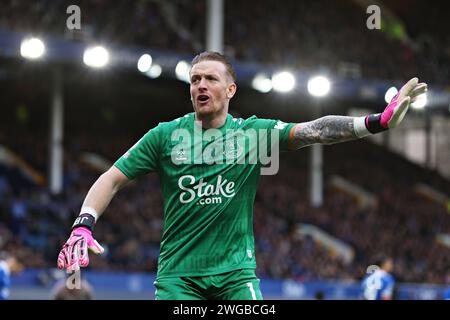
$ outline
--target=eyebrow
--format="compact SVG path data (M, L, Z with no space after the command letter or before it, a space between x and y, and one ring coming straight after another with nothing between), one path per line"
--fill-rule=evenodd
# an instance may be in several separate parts
M219 77L219 74L217 73L211 72L209 73L193 73L191 76L191 78L197 76L197 77L200 76L212 76Z

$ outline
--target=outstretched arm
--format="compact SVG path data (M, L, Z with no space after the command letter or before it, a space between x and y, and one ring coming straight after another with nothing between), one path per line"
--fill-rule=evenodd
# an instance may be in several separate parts
M342 116L335 116L329 115L309 122L299 123L294 126L291 130L290 149L298 149L316 143L327 144L331 144L353 140L359 138L356 134L354 128L354 117Z
M374 114L363 117L333 116L327 116L308 122L298 123L291 129L289 147L292 151L315 143L328 144L338 143L352 140L364 137L368 135L378 133L396 127L402 120L408 109L411 102L414 102L417 97L427 91L427 84L423 83L418 83L418 78L413 78L404 85L396 96L391 101L383 112L379 114Z
M82 206L80 214L87 213L92 214L96 220L104 211L114 196L129 180L119 169L114 166L112 166L109 170L102 174L92 186L86 196Z
M109 170L102 174L92 186L89 191L83 203L80 214L73 224L71 234L59 254L57 264L60 269L66 268L69 271L75 271L82 267L86 267L89 263L88 251L90 250L97 254L101 254L104 250L100 244L93 238L92 232L96 221L106 208L118 190L124 186L129 180L121 171L113 165Z

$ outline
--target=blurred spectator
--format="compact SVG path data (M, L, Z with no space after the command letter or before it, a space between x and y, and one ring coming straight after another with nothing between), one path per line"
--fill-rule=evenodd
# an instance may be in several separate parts
M6 252L1 252L0 255L0 300L7 300L10 294L11 278L11 274L19 273L23 270L23 266L15 256Z
M50 295L50 300L93 300L95 299L93 290L91 285L85 280L81 280L79 288L75 288L69 289L66 283L67 279L63 279L55 283L55 284L52 288Z
M394 260L390 257L384 255L380 255L374 262L374 265L369 266L367 271L368 273L362 282L363 298L367 300L392 300L394 291L395 283L394 277L391 274L394 268Z

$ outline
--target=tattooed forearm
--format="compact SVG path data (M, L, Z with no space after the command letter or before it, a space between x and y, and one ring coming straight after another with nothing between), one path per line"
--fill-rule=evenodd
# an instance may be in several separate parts
M315 143L332 144L352 140L358 138L354 130L354 118L346 116L326 116L315 120L297 124L294 128L294 134L291 140L291 149L298 149Z

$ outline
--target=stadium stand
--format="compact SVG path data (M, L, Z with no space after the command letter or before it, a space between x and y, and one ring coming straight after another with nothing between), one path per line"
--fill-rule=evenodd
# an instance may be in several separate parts
M414 183L425 182L446 194L450 194L450 185L448 181L409 162L394 154L387 155L381 148L366 141L326 147L325 159L326 181L331 181L331 176L338 175L368 190L379 198L378 206L359 209L353 197L340 192L328 184L325 205L319 209L310 207L308 203L307 152L300 151L288 159L284 156L278 175L262 178L255 204L254 226L257 249L258 271L261 276L275 278L292 278L302 280L339 278L344 279L358 279L371 259L380 251L386 251L396 257L396 275L400 281L438 283L448 264L447 248L435 240L436 236L450 228L446 207L416 196ZM14 191L9 181L17 181L18 170L6 175L1 208L4 234L5 249L20 252L23 256L31 254L30 267L53 267L54 256L65 237L65 231L77 214L87 189L100 173L84 162L81 157L82 151L93 151L112 161L131 145L125 137L104 137L101 147L86 137L91 135L85 133L71 134L65 156L64 194L58 197L52 197L45 188L35 185L28 189ZM96 228L97 237L106 244L107 252L104 257L93 256L91 268L98 270L156 271L156 265L162 228L162 200L157 177L149 174L123 190L113 202ZM353 247L356 254L352 262L348 264L338 257L331 255L310 237L299 237L296 228L301 222L315 225ZM37 157L26 157L31 153L26 146L35 147L31 144L24 144L16 151L32 163ZM120 216L131 222L125 225L117 223ZM33 139L22 130L23 140ZM402 178L394 181L390 178L393 173ZM352 162L331 160L351 158ZM44 167L45 163L37 163L37 167Z
M258 276L264 278L297 280L301 281L334 279L357 280L362 278L368 265L380 251L396 258L394 274L399 282L441 283L450 265L448 246L441 235L450 233L449 210L444 204L419 195L416 186L425 184L444 198L450 196L450 182L435 172L421 167L369 141L358 141L325 148L325 202L322 208L314 208L309 205L308 152L302 149L289 157L283 156L278 175L262 178L254 206L254 225ZM411 22L413 15L393 5L392 9L407 23L410 36L407 41L358 27L365 12L354 1L286 0L282 4L264 0L258 2L227 0L225 15L225 52L236 60L297 68L309 71L320 70L352 78L398 80L419 74L431 83L448 85L450 58L450 37L443 31L444 11L428 13L436 17L420 27ZM73 123L86 123L85 113L71 118L65 133L64 156L64 192L57 196L51 194L39 176L47 177L49 145L46 115L33 110L18 107L6 97L4 104L11 109L6 117L0 118L0 250L12 251L20 258L26 258L28 268L54 268L57 254L89 188L101 172L98 162L87 161L86 154L95 155L101 166L114 161L160 118L144 119L142 110L135 112L136 122L121 122L116 119L130 119L125 108L117 110L113 120L76 127ZM108 43L140 46L180 53L193 53L204 49L205 20L205 2L178 1L115 1L115 10L110 10L108 1L80 0L83 13L83 30L79 32L65 32L65 9L70 3L66 1L45 1L5 0L0 3L0 30L31 31L49 35L61 35L84 42L101 39ZM106 247L104 256L91 256L90 271L155 272L163 223L162 198L157 177L152 174L134 182L118 194L95 229L96 238ZM298 229L303 224L312 225L352 248L355 253L350 262L345 260L311 236L301 236ZM359 206L354 196L335 187L335 176L343 179L377 200L367 206ZM39 82L33 89L27 80L19 80L16 89L25 100L45 104ZM6 161L11 154L39 175L31 175L16 161ZM116 104L112 95L104 104ZM235 112L249 117L245 109ZM8 86L0 91L12 94ZM120 218L130 222L126 224L117 223Z
M319 70L360 78L396 80L410 78L420 72L431 82L445 84L449 76L448 72L450 41L447 35L435 25L420 28L411 23L413 33L408 39L395 37L388 33L374 32L366 28L360 28L362 16L367 16L364 9L354 1L329 2L324 0L284 1L282 7L272 1L245 2L230 0L225 7L225 53L241 61L249 61L314 71ZM135 1L131 4L126 1L116 1L113 10L106 1L85 0L80 2L83 15L83 27L81 32L66 32L66 37L77 37L80 41L91 42L96 38L111 44L125 44L183 53L197 52L205 48L205 23L206 5L202 0L193 4L186 0L166 1ZM64 27L68 15L62 14L71 3L67 1L52 2L52 6L45 1L37 1L32 5L20 0L2 1L0 13L0 28L11 30L37 32L58 35L64 34ZM444 12L433 6L434 21L445 21ZM420 10L420 2L414 0L416 11ZM434 32L423 34L427 27ZM389 48L389 59L386 59L386 48ZM399 13L408 17L408 11Z

